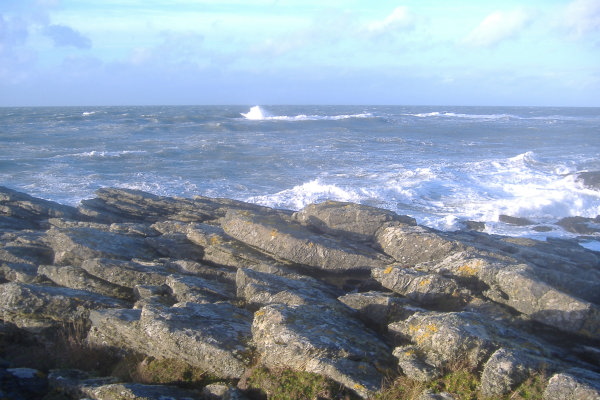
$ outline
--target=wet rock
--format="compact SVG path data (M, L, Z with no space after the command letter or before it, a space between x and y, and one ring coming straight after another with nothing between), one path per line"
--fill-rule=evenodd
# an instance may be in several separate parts
M13 283L0 284L0 308L4 321L11 322L19 327L34 331L50 327L56 327L62 324L82 320L86 320L91 310L105 308L113 308L127 306L125 302L87 291L58 287Z
M545 390L543 396L545 400L573 400L588 399L593 400L600 399L600 374L578 368L573 368L557 374L551 377Z
M569 232L578 234L583 235L592 235L600 233L600 220L596 219L581 217L566 217L558 221L556 224L560 226L564 229Z
M123 309L119 310L99 310L91 313L92 326L87 340L95 344L125 349L157 358L170 358L182 360L219 378L232 379L239 378L249 362L250 353L249 342L251 335L251 314L228 303L205 304L181 303L173 307L146 306L140 310Z
M252 328L253 339L262 364L269 368L287 368L320 374L329 378L354 391L364 398L381 388L383 372L393 363L390 350L377 336L355 320L325 306L315 305L302 305L288 306L279 304L266 306L255 312Z
M592 189L600 190L600 171L587 171L585 172L581 172L577 174L577 180L582 181L584 185Z
M516 217L502 214L498 217L499 222L501 222L512 225L519 226L526 226L535 225L533 224L535 223L528 219L520 217Z
M301 223L310 227L317 231L337 236L347 237L354 240L368 241L372 241L377 231L384 223L392 221L399 221L411 225L416 225L416 219L406 216L401 216L391 211L360 204L344 202L330 201L320 203L308 205L298 212L294 214L293 218Z
M300 264L328 271L359 271L387 265L392 261L383 255L366 246L349 243L334 238L316 234L299 224L295 224L275 215L258 215L240 212L228 213L223 223L223 228L227 234L247 244L258 248L280 259L288 260Z
M47 232L47 240L54 252L54 263L60 265L80 265L86 260L97 258L108 258L129 260L135 258L148 259L152 259L158 256L154 249L148 246L142 238L133 237L109 232L105 232L87 228L75 228L66 230L52 229Z

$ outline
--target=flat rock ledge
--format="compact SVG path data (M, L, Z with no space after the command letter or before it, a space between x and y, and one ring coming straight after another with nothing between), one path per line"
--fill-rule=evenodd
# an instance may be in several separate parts
M312 372L327 377L360 398L372 398L399 375L422 382L436 379L458 364L479 372L481 397L502 397L539 372L544 372L544 399L600 399L600 254L563 239L546 242L484 234L474 230L443 232L417 225L413 218L365 205L329 201L308 206L297 212L268 208L229 199L164 197L134 190L110 188L98 190L96 198L83 201L79 207L65 206L0 187L0 304L2 351L0 362L1 396L40 399L40 392L56 390L68 398L115 399L191 398L204 399L254 399L244 382L256 367ZM12 364L6 349L25 336L51 349L53 341L68 326L77 326L89 346L124 355L133 354L156 359L176 359L222 382L194 389L120 381L115 377L90 375L91 371L38 371ZM425 392L422 398L452 398L452 393Z

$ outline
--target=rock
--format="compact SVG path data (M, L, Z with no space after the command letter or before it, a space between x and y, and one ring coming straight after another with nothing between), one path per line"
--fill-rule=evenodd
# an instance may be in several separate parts
M208 265L189 260L165 260L165 266L169 271L173 271L174 274L179 273L189 275L195 275L211 280L215 280L235 287L235 283L236 269L228 267L220 267L212 265Z
M413 301L419 305L451 307L456 308L456 304L461 304L461 294L458 286L455 281L437 274L429 274L406 268L390 266L386 268L375 268L371 270L372 277L382 284L386 288L406 297Z
M338 293L332 288L313 278L302 276L298 276L294 279L256 271L240 268L237 273L236 280L238 297L242 298L250 305L256 308L270 304L303 305L310 304L321 305L333 308L347 310L345 306L337 300Z
M100 294L106 296L129 301L133 301L133 294L131 289L118 285L114 284L90 274L84 269L80 267L68 266L44 265L40 265L37 271L38 274L47 278L58 285L69 288L84 290Z
M146 242L150 247L154 248L159 255L176 259L202 260L204 254L203 249L190 241L184 233L169 233L156 237L146 238Z
M485 364L481 376L480 391L483 396L487 398L499 398L509 393L516 388L522 383L539 371L549 372L552 363L549 359L545 359L541 357L518 350L504 348L500 348L495 352Z
M393 323L389 325L389 331L409 340L415 345L418 353L423 354L423 361L441 370L448 365L463 363L469 367L476 368L484 361L499 347L498 342L501 332L499 327L491 321L487 321L482 317L472 313L464 312L417 312L406 320Z
M412 346L402 346L394 349L393 354L398 360L398 364L404 375L411 379L422 382L427 382L437 378L441 375L441 372L433 366L424 361L423 357L419 355L419 350L416 346Z
M316 234L299 224L294 224L276 215L261 215L239 212L230 212L223 222L223 227L226 233L235 238L270 254L277 258L327 271L339 272L348 271L362 271L387 265L392 261L381 254L366 246L344 242L331 237Z
M477 221L466 220L461 222L465 229L469 230L478 231L485 231L486 227L485 222Z
M586 187L596 190L600 190L600 171L587 171L585 172L581 172L577 174L577 180L581 181Z
M403 266L413 266L419 263L438 260L445 258L454 253L461 251L465 249L465 245L457 241L450 238L450 235L428 228L399 223L389 223L378 231L376 235L376 242L384 252L392 257Z
M41 398L47 393L48 383L45 374L41 371L29 368L10 368L6 369L0 368L0 396L4 399L19 399L30 400Z
M390 349L375 335L354 319L325 306L317 305L300 305L288 306L280 304L266 306L255 312L252 328L253 339L262 364L268 368L283 368L316 373L327 377L354 391L365 398L381 388L383 373L392 363Z
M15 224L20 219L22 222L22 228L28 229L32 226L39 226L40 221L46 219L54 217L67 218L76 218L79 216L77 210L72 207L63 205L50 201L39 199L23 193L1 186L0 187L0 216L11 218L5 219L5 223Z
M81 263L81 268L91 275L103 280L122 287L131 288L137 285L155 285L157 286L165 284L167 278L173 271L165 268L164 264L157 262L151 262L145 263L139 259L138 262L112 259L99 258L95 259L89 259Z
M47 239L54 252L54 263L60 265L80 265L86 260L97 258L108 258L129 260L134 258L151 259L157 257L157 253L145 243L144 239L86 228L75 228L66 230L52 229L47 232Z
M421 394L418 399L419 400L456 400L456 397L452 394L447 392L435 393L430 389L425 389Z
M535 225L533 224L535 223L530 220L525 218L519 217L510 216L501 214L498 219L500 223L501 222L512 225L519 226L526 226Z
M202 390L201 394L203 400L247 400L248 398L238 389L225 384L214 383L205 386Z
M556 224L560 226L564 229L569 232L578 234L583 235L592 235L600 233L600 222L595 219L590 218L578 217L565 217L558 221Z
M17 326L28 330L37 331L44 328L61 326L61 324L82 320L86 320L91 310L105 308L124 307L128 304L122 301L86 291L59 287L12 283L0 284L0 308L4 321L11 322Z
M188 225L187 236L189 240L203 248L204 252L203 260L209 263L234 267L239 268L254 268L267 265L279 266L284 266L289 264L273 258L237 240L226 234L221 227L205 224L196 223Z
M84 371L73 369L61 369L49 371L48 378L49 387L57 392L63 393L70 398L81 398L86 395L86 391L90 388L97 387L117 383L118 379L114 377L93 377L88 373Z
M235 293L235 286L213 280L209 280L201 277L181 275L170 275L167 279L165 283L171 290L172 295L176 298L177 302L183 303L184 302L209 303L221 301L234 300L236 296Z
M392 221L399 221L406 224L412 225L416 225L416 219L406 216L401 216L391 211L360 204L332 201L328 201L320 203L308 205L298 212L293 215L293 218L299 222L321 232L336 236L348 237L353 240L372 241L377 231L384 223Z
M600 374L578 368L572 368L568 370L554 375L550 379L543 395L544 400L595 400L600 399Z
M349 293L337 299L346 305L357 311L359 316L363 322L379 331L387 331L387 325L392 322L405 319L417 311L425 311L415 307L408 300L389 293L371 291L362 293Z
M164 307L146 306L140 310L99 310L91 313L92 326L87 340L95 344L125 349L157 358L168 358L179 359L203 370L216 377L226 379L235 379L240 377L249 362L250 353L249 342L251 335L251 314L228 303L204 304L180 303L173 307Z
M125 399L130 400L191 400L199 398L199 393L194 391L182 389L177 387L164 385L150 385L135 383L116 383L98 386L81 386L81 394L87 398L98 400L121 400Z

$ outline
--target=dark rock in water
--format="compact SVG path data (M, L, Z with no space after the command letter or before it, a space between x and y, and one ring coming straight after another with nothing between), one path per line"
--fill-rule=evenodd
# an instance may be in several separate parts
M565 229L566 231L578 234L586 235L590 235L600 233L600 223L596 219L581 217L567 217L558 221L557 224Z
M532 228L534 231L541 232L549 232L553 230L553 228L549 226L541 225L537 225L539 226L535 226Z
M505 215L501 214L503 215L499 215L499 221L505 223L518 226L524 226L535 225L533 224L535 223L528 219L520 217L517 217Z
M577 179L583 182L584 185L592 189L600 190L600 171L590 171L588 172L582 172L577 174Z
M464 225L467 230L481 231L485 231L486 227L486 226L484 222L477 221L473 221L467 220L469 221L462 221L462 225Z

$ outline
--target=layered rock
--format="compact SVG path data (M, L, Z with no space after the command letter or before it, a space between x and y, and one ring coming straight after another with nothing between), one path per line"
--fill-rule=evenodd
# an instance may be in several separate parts
M532 376L547 373L545 399L597 397L600 366L600 255L565 240L538 241L489 235L475 231L443 232L417 225L413 218L359 204L332 202L310 205L295 213L225 199L164 197L127 189L103 189L76 209L36 198L0 187L0 315L7 334L1 337L7 343L25 330L46 344L51 332L73 323L81 327L88 346L114 351L182 361L226 382L195 392L68 373L50 375L49 384L71 397L110 398L123 395L133 398L243 398L243 392L231 386L258 366L322 374L363 398L369 398L397 373L419 381L438 379L458 364L479 372L481 396L502 397ZM427 392L422 398L449 398L452 394ZM593 221L569 221L593 228Z

